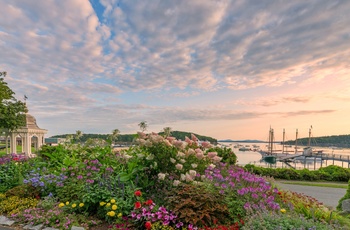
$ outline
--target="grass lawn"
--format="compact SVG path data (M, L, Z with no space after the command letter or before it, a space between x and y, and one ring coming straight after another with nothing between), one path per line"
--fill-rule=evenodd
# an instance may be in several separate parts
M17 144L17 148L15 149L17 149L17 153L22 153L22 146L18 145ZM1 149L0 152L0 157L6 154L6 147L5 149ZM32 147L32 153L35 153L36 151L34 147ZM4 146L5 145L0 145L0 146Z
M348 183L344 182L319 182L301 181L293 181L279 180L275 180L279 182L279 183L286 184L292 184L297 185L310 186L323 187L338 188L342 188L347 189L348 187Z

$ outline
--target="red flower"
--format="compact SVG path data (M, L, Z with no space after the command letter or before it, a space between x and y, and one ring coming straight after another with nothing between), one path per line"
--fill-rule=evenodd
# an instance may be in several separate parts
M141 208L141 204L138 200L137 203L136 201L134 205L135 209L137 209Z
M140 190L138 190L134 192L134 195L137 196L142 196L142 194Z
M154 202L150 199L145 202L143 203L146 205L152 205L153 203Z
M19 161L19 158L18 157L14 157L13 160L15 161Z
M151 222L147 221L145 224L145 228L148 230L150 230L152 226Z

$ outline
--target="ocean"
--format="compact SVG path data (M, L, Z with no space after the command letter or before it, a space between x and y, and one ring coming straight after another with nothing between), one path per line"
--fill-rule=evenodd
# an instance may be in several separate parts
M335 165L346 168L350 168L348 162L335 161L331 160L322 160L318 158L309 158L297 160L287 163L277 161L276 163L272 163L266 162L262 159L262 155L257 151L253 151L256 147L252 146L258 146L262 150L267 150L266 143L260 143L226 142L219 142L220 145L226 147L231 148L237 157L237 165L243 166L247 164L253 164L257 166L273 168L290 168L291 166L296 169L302 169L306 168L310 170L316 170L321 167L325 167L329 165ZM350 149L332 148L328 148L313 146L314 149L319 150L323 150L323 153L331 154L340 155L344 156L345 158L350 157ZM291 146L287 147L285 145L285 150L289 152L292 156L295 146ZM241 151L235 147L239 144L248 149L252 149L253 150ZM282 150L282 144L274 144L274 149ZM298 151L302 151L303 146L299 146Z

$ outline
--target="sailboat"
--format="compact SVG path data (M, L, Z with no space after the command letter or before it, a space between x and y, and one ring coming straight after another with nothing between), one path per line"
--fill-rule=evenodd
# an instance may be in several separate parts
M264 151L262 150L258 152L261 153L264 161L268 162L269 163L276 163L276 156L277 155L273 154L274 148L273 150L274 136L274 131L270 126L269 135L269 140L268 142L267 151Z

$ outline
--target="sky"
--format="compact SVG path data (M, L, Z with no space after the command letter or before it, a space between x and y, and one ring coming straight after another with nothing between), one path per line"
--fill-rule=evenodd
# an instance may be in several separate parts
M107 134L118 128L122 134L132 134L140 130L138 125L142 120L148 123L147 132L160 132L165 126L175 130L191 132L220 139L250 139L267 140L270 126L275 130L275 139L282 139L282 129L286 130L286 139L294 139L296 128L299 132L299 137L306 137L312 125L312 136L321 136L350 134L350 1L338 0L273 0L175 0L0 0L0 71L7 71L6 81L20 100L26 95L29 113L35 117L39 127L48 130L47 136L77 132Z

